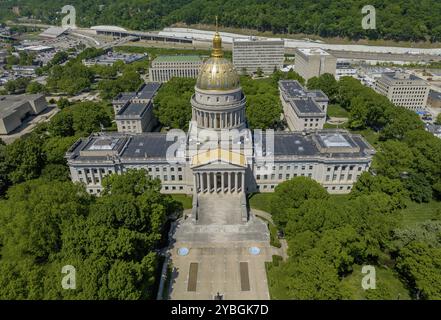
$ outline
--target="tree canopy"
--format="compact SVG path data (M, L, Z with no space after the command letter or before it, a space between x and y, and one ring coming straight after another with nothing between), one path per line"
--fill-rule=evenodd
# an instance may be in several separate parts
M441 41L441 26L439 18L441 14L441 4L436 0L398 0L394 1L378 0L371 4L376 7L376 29L363 30L361 22L364 16L361 10L367 3L361 0L320 0L312 2L308 0L266 0L262 1L246 0L229 0L225 1L209 0L154 0L150 1L130 0L118 1L104 0L98 3L92 0L72 2L77 11L77 24L84 27L96 25L118 25L130 29L149 30L167 27L175 23L196 24L214 24L214 15L218 14L222 26L240 29L250 29L277 34L302 34L355 39L386 39L406 41ZM64 3L57 1L16 0L0 3L0 19L11 19L15 17L10 7L20 4L20 14L47 22L60 21L63 15L59 12Z

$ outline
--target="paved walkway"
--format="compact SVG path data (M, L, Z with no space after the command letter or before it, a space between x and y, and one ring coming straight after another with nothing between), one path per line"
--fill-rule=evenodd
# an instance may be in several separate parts
M220 243L201 246L190 243L178 243L170 250L174 269L172 279L170 298L180 300L212 300L217 293L223 295L225 300L269 300L269 294L265 264L265 262L272 261L273 252L269 246L258 243L249 242L245 243ZM179 256L177 250L183 247L189 248L188 256ZM252 247L257 247L261 250L259 255L252 255L248 249ZM197 273L190 275L190 264L197 265ZM245 263L248 275L241 271L241 263ZM243 287L243 282L249 282L249 288Z
M233 195L204 195L199 202L200 207L199 211L200 221L193 223L191 218L179 220L169 252L174 269L171 283L170 298L187 300L204 299L212 300L217 293L223 295L225 300L264 300L269 299L265 262L271 262L273 254L278 254L279 249L271 247L269 242L270 236L266 223L251 214L250 220L245 223L240 220L240 197ZM190 251L184 256L178 254L180 248L186 248ZM258 254L251 254L251 248L258 248Z

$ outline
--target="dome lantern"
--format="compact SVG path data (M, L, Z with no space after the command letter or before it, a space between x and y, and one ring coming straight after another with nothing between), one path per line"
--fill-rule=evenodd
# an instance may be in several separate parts
M217 18L216 20L216 31L213 40L213 46L211 56L202 66L198 77L196 87L201 90L224 91L234 90L240 88L239 80L239 76L232 62L224 58L223 59L222 39L217 29Z

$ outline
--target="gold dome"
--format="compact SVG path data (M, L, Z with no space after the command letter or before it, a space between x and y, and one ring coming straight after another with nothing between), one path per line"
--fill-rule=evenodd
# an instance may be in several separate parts
M216 31L213 41L213 48L211 56L202 66L196 84L197 88L204 90L221 90L225 91L239 88L239 76L233 64L228 60L223 57L222 44L222 40L218 32Z

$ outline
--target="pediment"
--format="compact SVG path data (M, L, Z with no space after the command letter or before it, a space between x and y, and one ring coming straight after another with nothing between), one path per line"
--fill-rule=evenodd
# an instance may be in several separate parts
M213 167L232 168L243 168L247 167L246 158L243 154L236 152L219 148L215 149L212 149L198 153L192 158L191 167L196 168L207 166Z

